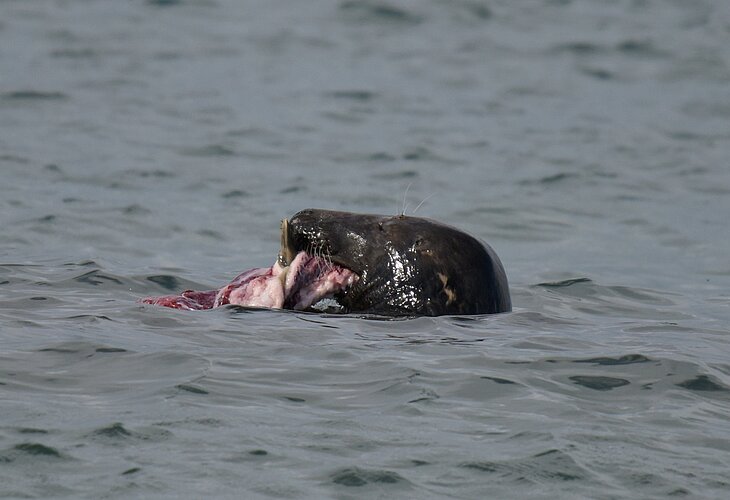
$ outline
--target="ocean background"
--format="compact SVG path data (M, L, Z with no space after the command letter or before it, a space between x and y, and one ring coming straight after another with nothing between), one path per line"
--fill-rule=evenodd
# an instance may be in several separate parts
M245 0L0 0L0 498L281 498L725 499L730 497L730 5L726 0ZM140 305L140 297L222 286L244 269L272 265L279 248L279 220L307 207L390 214L411 213L434 218L472 233L495 247L509 275L514 312L491 316L423 318L381 321L358 317L229 308L191 313Z

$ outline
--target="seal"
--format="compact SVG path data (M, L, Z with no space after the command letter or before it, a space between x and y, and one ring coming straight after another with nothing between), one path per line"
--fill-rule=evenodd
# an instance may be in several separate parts
M252 269L240 275L222 289L200 292L188 290L179 295L147 298L142 302L183 309L205 309L230 304L252 307L263 307L302 310L322 310L323 302L328 311L395 316L485 314L511 311L511 302L507 278L500 259L491 247L459 229L430 219L401 215L392 216L313 209L306 209L283 221L281 227L281 248L275 263L269 268Z

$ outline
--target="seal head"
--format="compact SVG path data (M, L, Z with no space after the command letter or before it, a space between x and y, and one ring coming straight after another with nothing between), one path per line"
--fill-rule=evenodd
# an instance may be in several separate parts
M319 257L353 272L359 277L352 285L338 292L333 298L348 312L361 312L389 315L422 315L479 314L511 311L511 302L506 274L500 260L492 248L458 229L429 219L402 215L396 216L373 215L314 209L306 209L297 213L289 220L282 221L282 248L278 259L280 265L287 266L300 251Z

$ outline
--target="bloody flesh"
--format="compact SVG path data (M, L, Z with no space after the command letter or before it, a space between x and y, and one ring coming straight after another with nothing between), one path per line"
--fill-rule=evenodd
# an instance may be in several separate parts
M148 297L142 300L143 303L163 306L177 309L198 310L209 309L229 304L250 307L304 310L321 301L345 290L358 280L358 276L348 269L334 264L328 260L300 251L288 266L282 266L278 261L269 268L255 268L244 272L220 289L205 291L186 290L179 295Z

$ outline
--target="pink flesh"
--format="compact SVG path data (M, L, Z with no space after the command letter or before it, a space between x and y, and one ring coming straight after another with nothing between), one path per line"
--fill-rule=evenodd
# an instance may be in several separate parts
M194 310L210 309L228 304L250 307L283 308L300 310L307 309L319 301L345 289L357 281L358 276L350 270L333 264L321 258L312 256L303 251L298 253L286 269L277 262L269 268L255 268L238 275L232 282L218 290L202 291L187 290L178 295L173 295L145 298L140 302L179 309Z

